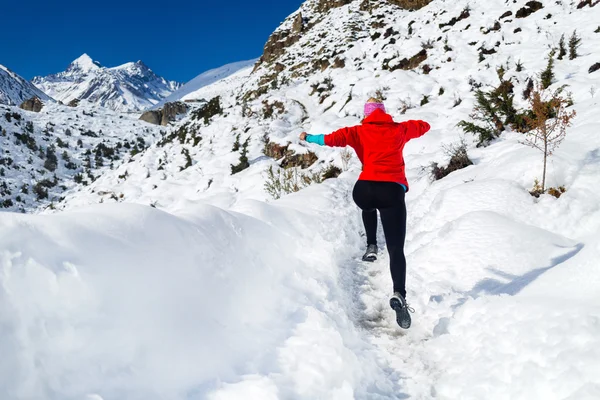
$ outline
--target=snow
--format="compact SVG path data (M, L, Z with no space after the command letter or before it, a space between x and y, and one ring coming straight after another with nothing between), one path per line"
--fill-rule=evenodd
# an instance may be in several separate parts
M439 24L457 16L468 3L440 1L410 14L384 5L372 15L357 12L359 1L332 10L287 52L302 62L314 59L313 42L344 53L347 67L301 76L253 101L239 101L271 71L262 66L250 76L248 68L189 93L188 97L207 99L219 95L224 112L206 125L187 116L168 129L197 129L202 138L197 146L178 140L151 147L101 175L87 187L71 186L55 210L40 210L36 216L0 213L0 397L19 399L318 399L597 399L600 395L600 311L598 260L600 256L600 141L599 98L589 91L600 84L600 75L586 73L600 49L600 35L594 33L600 7L576 10L574 4L552 3L526 19L502 20L502 31L484 34L479 27L490 27L506 10L517 11L526 1L507 4L503 1L469 2L472 17L440 31ZM359 261L365 240L360 215L350 196L361 167L355 157L341 176L272 201L263 189L266 169L279 163L263 155L263 136L299 152L314 151L320 160L302 173L319 171L331 163L343 168L339 150L306 145L296 140L299 132L325 133L360 121L364 99L385 86L386 106L396 120L425 119L433 129L404 148L410 191L407 195L408 300L415 309L412 328L404 332L397 326L388 303L391 287L388 260L380 227L381 258L371 265ZM568 189L559 199L543 194L538 200L527 193L542 169L542 154L522 144L523 135L509 130L487 147L478 147L455 126L471 112L474 100L469 79L496 85L496 67L511 60L505 76L513 78L517 103L528 79L545 67L548 48L576 26L583 40L579 59L557 61L554 88L569 83L577 116L564 142L549 160L548 184ZM426 170L431 162L447 163L443 146L465 139L473 165L432 183ZM399 51L401 57L413 56L429 38L434 42L427 61L434 69L429 73L381 70L381 61ZM399 32L397 44L369 38L381 29L371 28L371 19L380 15ZM248 138L250 168L231 176L230 166L238 162L240 153L231 149L238 134L242 143ZM334 88L323 101L311 93L311 86L330 77ZM264 102L282 101L286 111L269 118L264 115ZM478 63L478 46L495 46L498 52ZM354 24L361 27L351 48L344 47ZM303 15L315 19L313 0L302 5ZM526 70L517 73L513 64L520 58ZM448 35L449 52L436 39ZM401 115L402 101L415 105ZM193 165L187 166L183 151L188 151ZM431 96L428 104L419 107L423 95ZM414 34L409 36L407 26L414 19ZM455 108L455 96L464 100ZM326 31L327 42L318 39Z
M188 82L169 96L157 104L156 107L160 107L167 102L172 102L180 100L197 100L202 98L203 92L197 92L202 88L224 80L230 76L239 74L241 78L247 78L252 69L251 67L256 63L257 59L242 61L229 64L204 72Z
M101 67L100 63L92 60L92 59L88 54L84 53L84 54L76 59L70 64L69 69L76 69L87 72L100 69Z

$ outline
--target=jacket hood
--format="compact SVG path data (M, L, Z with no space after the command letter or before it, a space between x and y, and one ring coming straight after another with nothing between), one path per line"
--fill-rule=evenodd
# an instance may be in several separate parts
M362 121L362 124L377 124L394 123L393 119L391 116L380 109L375 109L371 114Z

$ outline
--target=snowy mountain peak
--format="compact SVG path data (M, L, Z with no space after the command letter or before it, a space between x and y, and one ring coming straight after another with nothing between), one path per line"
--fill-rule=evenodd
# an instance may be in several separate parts
M105 67L84 53L69 65L66 71L44 77L35 77L32 81L38 88L58 100L67 103L75 99L85 100L117 111L130 112L136 112L153 106L181 87L180 83L167 80L158 76L145 64L141 61L127 63L111 68Z
M67 69L67 71L76 71L74 70L86 72L97 70L103 66L98 62L93 60L88 54L85 53L71 63Z

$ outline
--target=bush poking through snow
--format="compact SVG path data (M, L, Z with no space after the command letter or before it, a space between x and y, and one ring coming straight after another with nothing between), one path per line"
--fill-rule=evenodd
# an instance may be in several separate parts
M566 188L564 186L560 186L557 188L552 187L547 190L547 193L557 198L560 198L561 195L566 192Z
M562 34L559 43L559 53L557 57L558 60L563 60L564 56L568 55L567 54L567 51L565 45L565 38L564 34Z
M249 161L247 156L248 152L247 147L248 147L250 138L249 138L242 144L241 153L239 159L239 163L236 165L231 165L231 174L233 175L238 173L246 169L250 166Z
M523 64L522 63L520 59L518 62L517 60L516 67L516 72L522 72L524 68Z
M440 180L453 172L467 167L473 164L468 155L466 144L463 139L459 144L444 147L444 152L450 159L447 167L441 167L436 163L432 163L430 167L431 169L431 176L433 180Z
M211 119L215 116L224 113L220 103L220 96L217 96L199 108L195 110L193 110L191 114L192 120L201 120L207 125L209 124Z
M549 54L548 58L548 62L545 70L540 74L541 83L544 89L548 89L553 82L555 77L554 72L554 60L555 50L552 50Z
M504 73L499 68L498 75L501 84L489 91L477 90L475 95L476 101L476 105L469 117L475 122L464 121L460 121L458 125L467 133L474 134L479 136L478 146L486 145L492 140L496 138L509 126L519 131L526 131L527 127L524 121L524 117L523 113L519 113L514 106L514 86L510 79L504 80Z
M323 179L320 173L303 173L296 168L283 169L276 167L270 166L268 170L264 186L265 191L274 199L276 200L280 198L284 195L300 191L302 189L314 183L321 183Z
M387 92L389 92L390 88L389 86L384 86L386 87L381 87L375 90L375 91L371 97L373 97L381 101L383 101L387 100Z
M342 167L343 171L348 171L350 162L353 154L352 151L347 148L345 148L341 150L340 154L342 163Z
M542 194L546 193L557 198L560 198L562 194L566 193L566 189L563 185L556 188L555 187L551 187L544 191L538 179L535 179L533 188L529 193L534 197L539 198Z
M322 179L323 181L327 179L337 178L342 172L342 170L338 167L333 164L331 164L323 170L321 174Z
M581 45L581 38L577 36L577 33L575 29L569 41L569 60L573 60L578 57L578 52L577 54L578 49Z
M529 99L532 113L531 117L527 116L525 117L527 125L531 127L524 142L529 146L537 149L543 152L543 170L541 186L542 194L545 190L547 163L547 158L552 155L555 149L559 146L566 136L566 130L571 124L572 120L576 115L576 111L568 111L569 96L563 96L564 86L553 92L547 92L542 83L537 83Z
M280 101L274 101L273 103L269 103L268 100L263 100L262 105L263 103L263 118L266 119L272 118L275 114L276 110L278 114L282 114L285 110L284 104Z

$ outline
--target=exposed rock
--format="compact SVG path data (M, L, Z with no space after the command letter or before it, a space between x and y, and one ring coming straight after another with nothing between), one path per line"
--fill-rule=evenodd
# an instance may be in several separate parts
M504 13L499 19L503 19L513 15L512 11L508 11Z
M162 112L159 110L149 110L151 111L146 111L141 115L139 119L146 122L157 125L160 125L162 120Z
M319 0L318 4L317 5L317 11L321 12L325 12L330 10L334 8L337 8L343 6L352 2L354 0Z
M595 64L591 66L588 72L591 73L592 73L596 71L600 70L600 61L599 63L595 63Z
M281 30L283 31L278 31L272 34L265 45L263 54L256 65L255 70L264 63L270 63L276 60L285 53L285 49L297 42L300 38L299 34L294 34L288 30Z
M332 68L344 68L345 66L345 60L339 57L338 56L335 60L333 65Z
M404 9L411 10L417 10L422 8L428 5L433 0L386 0L390 3L398 6Z
M428 56L427 51L424 49L409 59L405 58L401 60L398 64L391 66L389 63L394 59L385 59L382 68L385 70L394 71L398 69L406 70L410 70L414 69L419 66L422 62L426 60Z
M165 126L169 124L169 122L174 121L178 115L181 115L186 113L188 109L187 105L181 102L168 102L162 107L161 125Z
M526 3L526 6L518 10L516 14L516 18L525 18L537 11L543 8L543 4L541 2L537 1L530 1Z
M161 109L157 110L150 110L145 112L141 115L139 119L152 124L158 125L167 126L170 122L175 120L177 116L183 114L187 112L188 106L181 102L175 102L171 103L166 103Z
M68 102L67 106L72 107L77 107L79 105L80 101L80 99L76 98Z
M441 29L447 26L453 26L458 22L462 20L466 19L470 17L470 13L468 9L464 9L458 17L454 17L448 22L439 24L439 28Z
M301 33L304 27L304 19L302 15L302 13L298 13L294 19L292 28L292 32L295 34Z
M41 101L38 97L32 97L32 98L25 101L19 106L22 109L27 111L40 112L43 107L43 103Z

